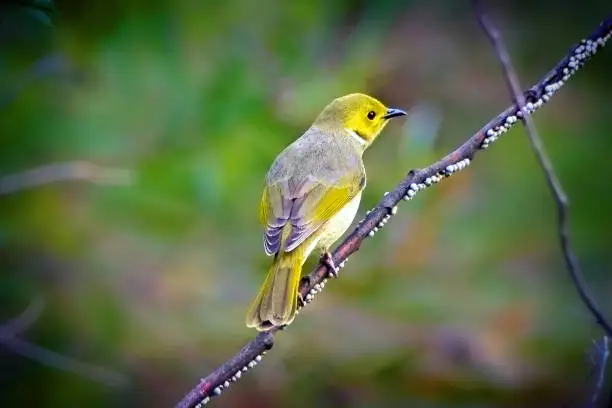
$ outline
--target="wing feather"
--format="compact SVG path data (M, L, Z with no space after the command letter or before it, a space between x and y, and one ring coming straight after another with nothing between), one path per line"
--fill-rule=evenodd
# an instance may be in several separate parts
M303 242L354 198L365 186L365 170L359 153L355 151L349 138L340 138L335 134L311 127L298 139L281 152L272 165L266 177L266 186L263 192L260 207L259 217L264 229L264 247L266 254L273 255L281 251L292 251ZM307 167L304 162L305 156L312 160ZM336 160L330 161L331 156Z
M295 249L354 198L361 190L363 183L351 179L332 185L311 177L299 190L299 194L292 194L288 189L288 183L277 183L264 189L260 210L260 219L265 226L264 239L264 248L267 255L273 255L281 249L281 240L283 230L287 224L291 224L291 229L282 249L288 252Z

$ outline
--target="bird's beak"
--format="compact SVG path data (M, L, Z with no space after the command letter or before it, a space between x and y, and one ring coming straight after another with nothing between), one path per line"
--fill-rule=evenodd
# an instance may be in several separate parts
M383 117L384 119L388 119L392 118L406 115L406 112L400 109L390 108L389 108L386 113Z

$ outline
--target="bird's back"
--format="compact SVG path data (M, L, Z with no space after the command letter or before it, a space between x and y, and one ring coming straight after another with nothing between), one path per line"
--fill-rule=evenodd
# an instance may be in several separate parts
M274 185L280 182L287 183L285 194L292 196L299 196L301 187L306 183L314 181L332 186L340 181L352 179L358 179L360 184L365 184L365 170L360 152L351 143L350 139L344 135L336 135L330 132L311 127L299 138L282 151L270 167L267 176L267 185Z

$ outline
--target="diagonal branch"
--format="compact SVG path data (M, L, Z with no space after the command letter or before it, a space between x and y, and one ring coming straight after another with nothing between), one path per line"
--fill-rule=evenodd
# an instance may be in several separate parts
M42 298L38 298L29 305L27 309L19 316L0 326L0 343L11 351L15 353L48 366L72 373L91 380L112 386L119 387L125 387L129 382L128 378L124 375L105 368L77 360L16 337L22 332L31 326L38 318L42 312L44 305Z
M469 139L443 158L423 169L411 170L405 179L396 186L394 190L386 194L379 203L342 242L332 253L334 264L343 267L348 257L357 251L366 238L374 236L376 232L386 224L390 217L396 213L398 204L402 199L409 200L418 192L450 176L469 165L476 153L487 147L515 124L524 112L533 113L552 97L565 83L574 74L612 37L612 18L608 18L591 34L570 50L558 64L530 89L523 94L526 101L524 110L520 110L515 103L493 119ZM177 408L192 408L209 402L211 397L220 395L224 389L241 377L244 372L253 367L261 360L263 354L273 346L274 336L280 328L273 328L268 332L259 334L239 351L236 355L209 374L176 405ZM323 289L329 277L328 267L320 263L311 274L303 278L300 284L300 293L307 304Z
M590 402L589 407L596 407L598 398L604 385L605 375L607 363L610 354L609 343L610 341L608 336L604 336L601 340L601 345L594 341L595 347L595 352L600 354L596 363L597 370L595 387L592 394Z
M0 177L0 196L10 194L20 190L30 189L41 185L65 181L88 181L94 183L113 185L129 185L132 181L132 175L131 171L124 169L103 167L86 161L71 161L65 162L55 163L38 167L21 172Z
M594 298L590 293L581 271L577 256L573 250L571 242L568 223L569 213L569 203L566 195L555 173L542 141L530 115L524 115L523 120L531 146L544 173L549 188L554 198L557 210L559 235L560 243L568 272L581 299L606 334L603 338L601 350L601 360L598 366L597 381L591 397L589 407L595 407L604 382L606 365L609 354L608 343L608 337L612 332L610 324L603 315ZM523 110L525 105L525 99L521 92L517 73L514 68L508 51L501 37L499 31L484 10L480 2L475 1L475 6L479 23L490 41L502 67L509 90L516 104Z
M477 14L479 22L494 48L501 65L510 91L515 102L526 114L520 116L523 120L531 146L544 173L548 185L554 198L557 210L559 235L560 243L567 269L579 295L582 301L589 310L606 335L612 337L612 327L603 315L596 301L590 292L584 279L578 259L572 247L568 223L569 213L569 204L568 199L556 175L551 162L529 112L525 109L526 99L522 93L517 75L508 52L502 40L499 32L480 5L476 1Z
M42 297L38 297L18 316L1 325L0 326L0 338L9 336L7 335L16 336L25 331L33 325L38 319L42 313L44 308L44 301Z

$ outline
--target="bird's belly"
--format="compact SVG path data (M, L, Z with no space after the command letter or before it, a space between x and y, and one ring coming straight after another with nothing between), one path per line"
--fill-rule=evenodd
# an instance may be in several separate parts
M316 246L319 248L327 249L339 238L343 235L350 226L358 210L361 196L361 192L360 192L325 224L321 228L321 232L320 237Z

